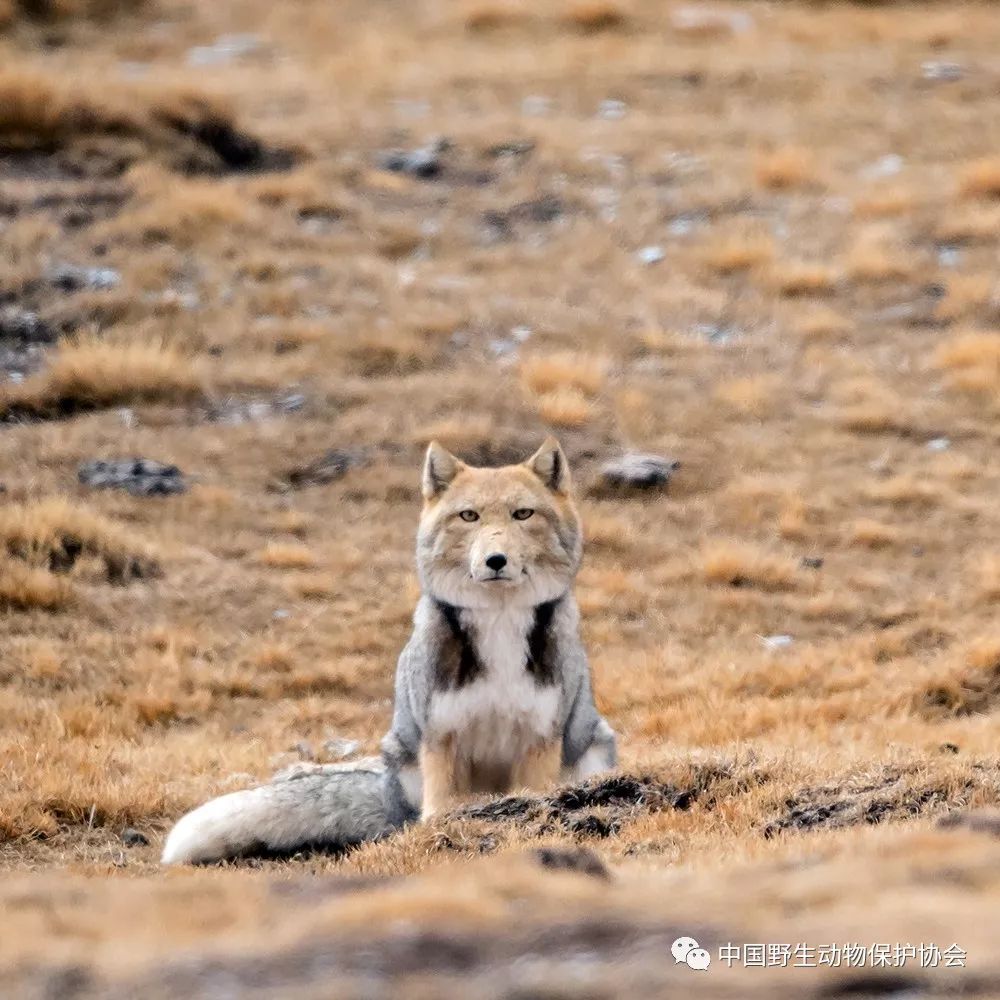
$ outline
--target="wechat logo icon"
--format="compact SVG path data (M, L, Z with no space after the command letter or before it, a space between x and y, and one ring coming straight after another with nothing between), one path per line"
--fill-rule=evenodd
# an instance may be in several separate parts
M711 963L711 957L708 951L700 947L697 941L692 937L684 936L675 940L671 947L671 952L674 958L675 964L685 964L691 969L697 971L706 971Z

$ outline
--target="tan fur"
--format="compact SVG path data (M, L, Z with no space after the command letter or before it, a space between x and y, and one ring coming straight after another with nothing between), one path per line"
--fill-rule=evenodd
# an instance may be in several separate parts
M530 750L510 767L500 766L492 767L489 762L474 761L459 752L454 740L446 740L433 747L423 744L420 757L423 786L422 820L451 808L470 795L491 793L498 794L516 790L540 790L554 785L560 777L561 746L558 741L549 742Z
M423 796L421 817L424 821L455 804L458 796L456 767L457 763L453 747L449 743L433 749L424 743L420 751L420 766L423 779Z
M512 789L539 790L553 786L560 779L561 759L561 745L557 740L541 746L525 755L521 760L516 763L512 773L510 785Z
M580 519L571 495L570 477L565 456L555 439L549 438L533 456L522 464L498 468L479 468L466 465L435 443L429 445L423 480L424 503L418 535L418 545L423 563L434 578L450 577L455 585L481 565L491 552L503 552L510 563L510 574L518 576L527 569L542 588L553 578L570 581L579 563L582 543ZM512 518L513 511L525 508L535 512L526 521ZM462 520L461 511L474 511L478 518L471 522ZM431 585L430 590L440 594L444 587Z

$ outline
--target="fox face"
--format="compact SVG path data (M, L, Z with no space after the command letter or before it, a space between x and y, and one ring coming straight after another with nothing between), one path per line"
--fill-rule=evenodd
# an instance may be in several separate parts
M424 507L417 536L417 563L422 586L434 598L462 608L488 608L506 605L532 606L555 599L567 591L579 567L582 545L580 521L570 494L570 476L565 456L556 439L550 437L532 457L522 464L498 468L469 467L435 442L428 447L423 474Z

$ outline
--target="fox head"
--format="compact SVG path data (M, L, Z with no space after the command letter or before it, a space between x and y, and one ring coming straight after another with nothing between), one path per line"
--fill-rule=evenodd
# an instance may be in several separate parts
M507 605L532 606L557 598L569 589L580 563L582 544L580 521L570 494L570 476L566 458L558 442L550 437L525 463L499 468L482 468L466 465L437 443L430 443L424 465L422 487L425 502L417 537L417 565L424 592L458 607L483 608Z

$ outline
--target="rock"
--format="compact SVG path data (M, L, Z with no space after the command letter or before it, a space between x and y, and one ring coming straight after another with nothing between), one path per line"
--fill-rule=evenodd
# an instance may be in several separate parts
M36 312L11 305L0 308L0 341L14 341L23 345L42 343L50 343L55 340L55 333L49 325L42 320Z
M491 158L515 158L529 155L535 148L535 141L530 140L512 140L492 145L486 151Z
M83 290L107 290L117 287L122 280L119 272L111 268L85 267L66 264L51 267L47 275L49 282L55 287L63 291L72 292Z
M164 464L153 460L138 458L117 460L94 460L81 465L78 472L79 483L96 488L107 488L122 489L134 496L141 497L176 495L186 492L188 485L181 471L177 466Z
M620 120L624 118L628 111L628 106L624 101L613 99L606 99L600 102L597 113L597 117L607 120Z
M954 82L962 79L965 75L965 68L956 62L927 61L921 65L921 75L923 79L934 82Z
M141 832L133 828L125 828L121 834L121 839L124 845L128 847L148 846L150 842L148 838Z
M643 264L649 266L661 262L666 256L664 248L660 246L650 245L639 250L636 255L638 260Z
M814 569L818 570L822 568L824 564L824 558L819 556L804 556L801 560L801 565L803 568Z
M883 156L860 171L860 175L863 179L872 180L882 179L896 175L901 172L905 164L903 157L894 153L890 153Z
M383 154L379 161L381 168L393 172L402 173L422 179L432 179L440 176L443 170L442 155L452 147L450 141L444 138L438 138L424 146L413 150L393 150Z
M790 635L782 634L767 636L758 636L762 644L766 649L773 651L789 647L794 643L794 638Z
M335 759L343 759L351 756L357 753L361 747L360 741L351 739L341 738L333 738L324 742L323 746L323 750L326 755Z
M290 748L290 752L298 754L299 758L305 761L315 761L315 755L311 745L308 741L302 740L297 742L294 746Z
M352 450L332 449L316 459L302 466L291 469L285 474L284 479L291 488L296 489L325 484L338 480L352 467L362 464L363 460L362 456Z
M667 486L673 472L680 467L680 462L654 454L630 453L605 463L601 468L601 474L606 485L613 488L649 489Z
M927 449L934 452L940 452L948 450L951 444L950 440L946 437L939 437L928 441L926 444Z
M254 53L261 49L262 42L259 36L247 33L220 36L212 45L195 46L188 50L187 57L188 64L193 67L205 67L223 64Z
M749 13L706 5L689 5L675 8L670 15L672 27L680 33L696 36L710 36L724 34L740 34L752 30L755 23L753 18Z

